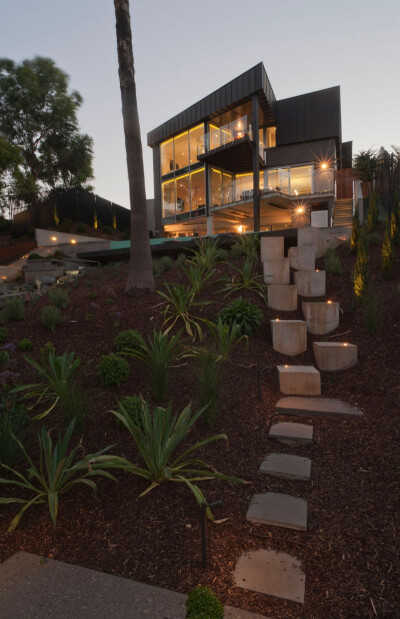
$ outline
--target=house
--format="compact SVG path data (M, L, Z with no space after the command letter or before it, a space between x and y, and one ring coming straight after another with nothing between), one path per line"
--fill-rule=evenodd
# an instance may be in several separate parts
M155 227L157 236L188 236L200 234L273 230L310 224L323 227L331 224L334 212L337 179L340 170L352 167L352 142L342 142L340 92L339 86L278 100L274 93L263 64L260 63L148 133L148 144L153 150ZM349 198L353 194L346 196L341 183L341 198Z

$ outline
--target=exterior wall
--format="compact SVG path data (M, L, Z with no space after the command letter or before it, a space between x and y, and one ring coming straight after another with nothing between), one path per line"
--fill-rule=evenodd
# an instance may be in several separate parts
M324 140L319 140L312 142L279 146L265 150L265 159L267 167L281 166L321 160L329 160L333 162L336 157L336 148L334 139L328 139ZM279 133L279 127L276 132Z
M88 236L65 233L56 231L46 230L35 228L35 236L36 242L38 247L55 246L66 243L71 244L76 244L70 242L75 240L77 245L79 243L86 242L90 242L99 241L99 239L92 237Z

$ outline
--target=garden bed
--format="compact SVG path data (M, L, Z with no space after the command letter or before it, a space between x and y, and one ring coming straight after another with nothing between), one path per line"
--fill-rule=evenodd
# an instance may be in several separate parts
M276 367L279 363L314 364L311 341L324 339L308 334L308 352L289 360L272 349L269 322L273 317L301 319L301 310L288 314L269 309L254 292L237 293L257 304L263 311L263 323L249 338L248 347L241 343L224 369L220 414L212 430L199 421L190 433L190 443L220 432L226 433L230 442L210 444L200 455L220 472L248 480L247 486L211 480L200 485L209 501L221 499L223 504L214 511L218 522L209 526L210 567L201 569L199 507L184 484L167 484L138 499L147 482L128 473L116 472L118 482L99 480L97 497L81 486L62 497L56 532L44 506L29 510L14 533L5 532L17 510L14 505L0 507L0 563L19 549L186 593L199 584L211 586L224 604L275 617L374 617L397 617L400 608L398 527L399 499L400 298L399 294L400 266L398 247L393 281L379 279L380 247L370 247L372 286L379 303L379 329L376 335L367 335L360 307L354 301L351 278L355 258L344 245L337 251L345 274L327 277L327 298L341 302L340 326L328 341L347 341L358 345L358 365L340 373L322 373L322 396L342 399L364 410L362 419L313 419L314 441L312 446L289 448L268 440L270 423L285 419L274 412L279 395ZM131 438L109 412L124 395L140 394L154 405L146 370L138 360L130 360L130 379L119 388L101 388L96 377L96 366L101 356L112 352L114 338L123 329L138 329L145 338L164 321L158 293L136 299L124 294L128 265L118 265L85 275L77 288L69 287L71 302L54 336L40 324L41 308L49 303L46 297L26 309L26 320L8 323L8 343L28 337L34 342L33 357L39 359L39 349L51 339L58 354L73 350L84 360L93 359L81 382L90 402L90 411L82 438L82 448L86 454L114 443L113 452L139 462L138 454ZM242 552L266 547L298 557L306 574L305 606L236 588L232 577L236 563ZM283 492L307 499L309 512L307 533L247 523L245 516L253 494L267 491ZM266 453L276 451L308 456L312 461L311 482L291 482L256 474ZM170 397L174 410L179 412L191 401L196 409L196 361L190 358L185 365L171 371ZM201 313L214 321L220 309L227 304L215 283L199 296L213 302ZM165 282L185 283L185 275L178 264L155 281L159 290ZM29 383L37 380L19 352L13 354L21 382ZM268 366L261 379L261 401L257 396L257 368ZM40 423L36 423L24 445L34 445ZM45 421L50 428L61 424L56 412ZM220 275L234 273L227 265L219 265ZM316 268L325 268L322 258Z

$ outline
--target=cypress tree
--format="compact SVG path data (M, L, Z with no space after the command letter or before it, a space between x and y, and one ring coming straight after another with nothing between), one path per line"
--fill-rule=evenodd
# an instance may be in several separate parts
M382 249L381 270L382 276L388 279L392 277L393 264L394 260L394 255L391 236L391 228L387 225L383 242Z
M360 231L359 220L359 212L358 205L355 210L355 211L352 222L352 232L351 236L350 245L352 253L356 253L357 249Z
M354 276L354 292L357 299L361 300L365 294L368 288L369 280L368 255L367 242L365 236L360 236L357 247L357 255Z
M378 208L377 195L375 191L371 195L369 201L369 205L367 225L368 233L375 232L378 221Z
M394 210L392 210L391 220L390 225L390 235L392 243L397 246L399 243L399 232L398 219Z

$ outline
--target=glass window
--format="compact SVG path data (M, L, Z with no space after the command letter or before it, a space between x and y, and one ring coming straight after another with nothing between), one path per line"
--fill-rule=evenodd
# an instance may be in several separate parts
M199 125L196 127L192 128L189 132L190 159L190 164L197 163L198 159L197 160L198 155L204 153L204 125Z
M267 130L267 145L265 145L269 148L272 147L276 147L276 127L268 127Z
M268 188L275 191L278 191L289 194L289 168L279 168L277 169L268 170Z
M188 135L187 131L179 135L174 138L175 160L175 169L178 170L183 168L189 165L189 154Z
M217 206L221 205L221 181L222 173L218 170L211 168L211 206Z
M227 204L234 201L233 182L233 175L222 173L222 200L223 204Z
M166 182L162 183L162 196L163 216L164 218L168 217L175 216L175 180L171 180Z
M185 174L184 176L177 177L175 182L176 184L176 214L178 215L182 213L190 211L190 189L189 174Z
M174 170L174 146L173 139L171 139L161 144L160 150L161 156L161 175L168 174Z
M249 199L253 197L253 173L245 174L236 175L236 201L242 200Z
M209 125L210 145L210 150L217 148L221 146L221 132L219 127L210 123Z
M309 164L308 166L290 167L290 191L292 195L296 195L307 194L312 193L312 172L313 166Z
M204 168L193 172L190 175L191 201L191 210L193 211L197 209L205 206L205 172Z

